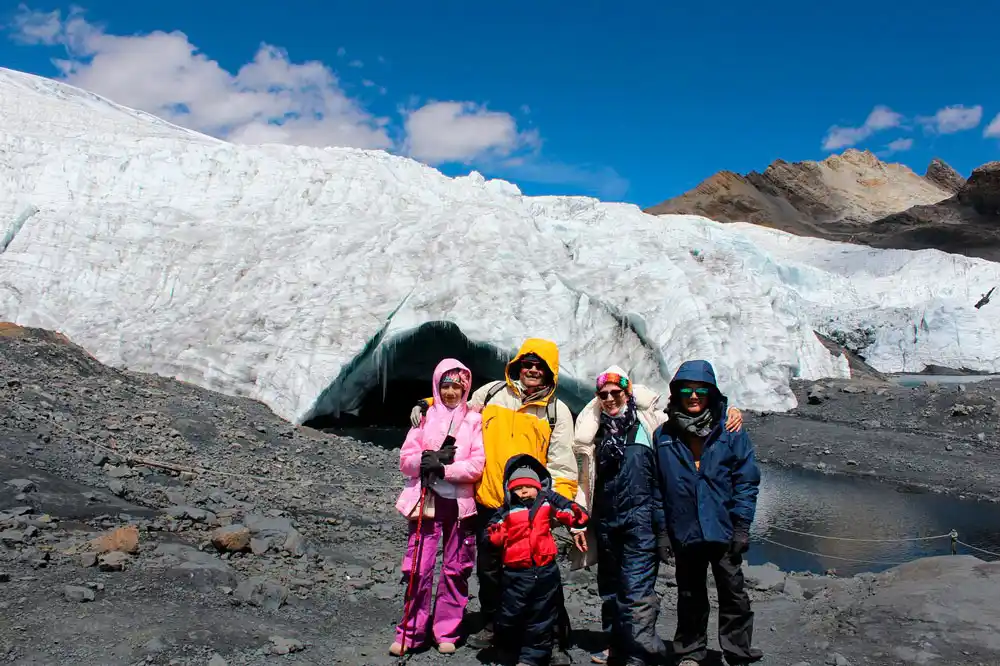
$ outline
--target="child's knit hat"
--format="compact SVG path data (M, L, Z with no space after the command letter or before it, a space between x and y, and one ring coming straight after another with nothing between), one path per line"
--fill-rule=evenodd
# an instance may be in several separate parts
M531 467L520 467L514 471L511 475L507 485L508 490L513 490L519 487L528 486L541 490L542 486L538 475Z
M471 374L466 370L456 368L443 374L438 385L443 386L446 384L455 384L459 386L464 390L468 389L471 382Z

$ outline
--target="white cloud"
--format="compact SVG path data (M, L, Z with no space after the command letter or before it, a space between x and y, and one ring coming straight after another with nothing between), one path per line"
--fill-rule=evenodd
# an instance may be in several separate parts
M474 159L492 156L507 156L522 148L538 145L538 136L533 132L522 132L518 130L516 120L508 113L492 111L470 102L447 101L443 102L431 102L415 110L405 112L404 126L407 136L405 150L412 157L433 164L452 162L468 163Z
M13 38L20 43L31 44L55 44L62 30L61 15L59 9L48 13L28 11L23 4L18 7L18 13L15 17L13 25L14 29Z
M996 138L1000 138L1000 113L998 113L985 129L984 132L984 137Z
M882 154L885 155L889 155L900 152L904 152L910 150L914 144L914 140L910 138L901 138L893 141L888 144Z
M360 60L356 59L351 61L350 60L349 66L353 68L364 68L364 63Z
M873 108L862 127L846 127L834 126L829 129L823 143L824 150L832 151L847 147L853 146L869 137L876 132L900 126L903 120L903 116L882 105Z
M15 42L64 48L67 57L53 61L68 83L100 94L115 102L152 113L180 125L236 142L375 148L398 151L435 166L449 162L473 164L492 175L543 183L574 184L614 199L624 195L629 183L610 167L576 166L545 159L541 154L538 131L520 129L513 115L465 101L430 102L421 106L419 98L413 96L401 111L402 127L390 132L389 119L377 117L345 93L334 71L319 61L294 63L282 48L262 43L253 58L233 73L199 51L183 32L154 31L147 34L116 35L85 19L81 10L38 12L21 5L11 25L5 26ZM361 89L384 96L388 89L369 79L361 79ZM348 51L340 46L336 56L345 60ZM361 60L351 61L346 67L362 66ZM378 62L387 66L387 58L376 56ZM397 144L390 136L403 136ZM531 113L526 104L520 112Z
M263 43L250 63L244 64L234 76L199 51L183 33L155 31L144 35L124 36L110 34L85 20L77 9L63 19L58 10L50 13L33 12L22 5L14 21L14 36L19 42L64 46L68 58L55 61L67 82L110 98L116 102L153 113L181 125L238 142L252 143L273 142L319 146L331 145L370 148L388 148L393 145L385 129L386 120L375 118L344 93L334 72L318 61L292 63L285 50Z
M916 118L918 122L924 126L926 130L942 134L950 134L973 129L979 125L982 119L983 108L980 104L969 108L962 105L951 105L938 110L933 116Z

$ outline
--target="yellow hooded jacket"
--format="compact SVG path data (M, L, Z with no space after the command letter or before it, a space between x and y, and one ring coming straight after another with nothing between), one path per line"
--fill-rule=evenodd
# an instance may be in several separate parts
M559 354L557 345L549 340L533 338L525 341L516 355L507 366L505 380L489 383L479 388L469 399L469 403L482 405L489 394L494 394L482 412L483 434L486 462L483 475L477 486L476 499L479 504L495 509L503 505L505 494L503 486L504 470L508 459L517 454L530 454L546 466L552 478L554 491L571 501L576 497L578 482L578 468L573 449L573 419L569 408L554 396L559 374ZM525 402L517 385L520 358L532 352L544 360L553 374L553 387ZM546 411L549 401L555 401L555 428L550 432Z

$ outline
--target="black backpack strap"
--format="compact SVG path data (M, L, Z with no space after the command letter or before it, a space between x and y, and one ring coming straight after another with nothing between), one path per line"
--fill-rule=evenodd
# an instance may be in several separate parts
M490 401L494 397L501 391L506 387L506 382L500 381L492 388L488 391L484 399L483 407L485 407Z
M631 445L636 443L637 437L639 430L642 426L638 419L637 419L635 424L633 425L628 434L626 440L627 445Z

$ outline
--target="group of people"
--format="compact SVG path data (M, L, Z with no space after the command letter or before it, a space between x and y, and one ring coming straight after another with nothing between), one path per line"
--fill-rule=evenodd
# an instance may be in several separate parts
M675 564L678 594L678 621L671 651L680 666L695 666L707 658L709 607L706 571L711 567L719 597L719 643L728 665L760 661L763 653L752 647L753 615L742 572L760 480L752 443L742 425L742 416L720 392L711 363L699 360L683 362L671 382L668 401L646 387L633 384L623 369L613 366L595 379L595 396L574 422L569 408L555 396L559 377L559 352L553 341L527 339L506 368L506 379L488 383L471 394L472 372L456 359L443 359L434 372L431 397L413 407L412 426L400 451L400 469L406 480L396 508L409 519L409 539L401 570L407 585L403 616L389 651L397 656L434 642L441 653L453 653L462 639L469 578L476 565L483 627L465 639L470 648L511 651L519 666L569 665L570 620L566 612L552 528L557 523L569 528L574 545L571 555L573 568L596 565L606 648L592 655L592 662L639 666L662 662L668 652L655 627L660 604L655 588L660 562ZM443 540L441 575L433 595L438 548Z

